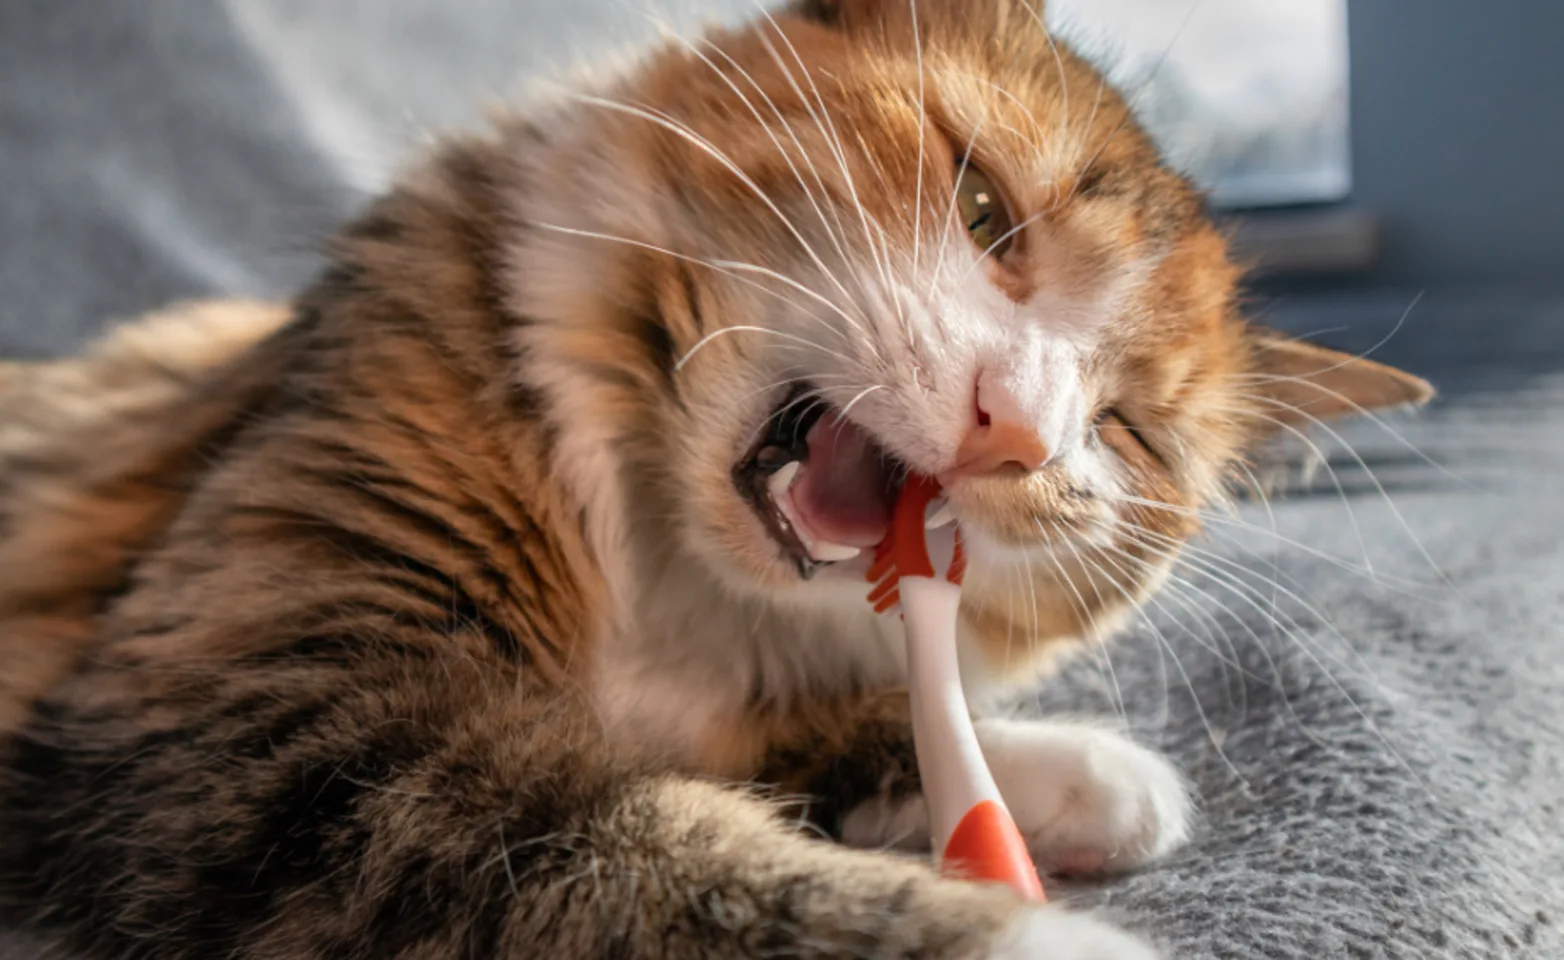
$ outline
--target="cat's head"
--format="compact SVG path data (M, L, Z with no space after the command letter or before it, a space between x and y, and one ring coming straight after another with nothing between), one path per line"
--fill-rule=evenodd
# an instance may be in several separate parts
M627 80L573 104L579 160L572 170L539 172L566 200L533 215L555 221L558 270L585 271L591 309L613 314L621 345L598 361L653 412L634 438L640 469L688 554L734 590L811 603L862 604L867 548L882 538L900 478L912 469L941 479L970 549L966 611L982 636L1072 636L1150 589L1235 468L1276 426L1427 399L1427 385L1398 371L1254 330L1239 317L1235 270L1195 188L1165 165L1117 91L1045 31L1038 6L1018 0L818 0L701 41L676 42Z

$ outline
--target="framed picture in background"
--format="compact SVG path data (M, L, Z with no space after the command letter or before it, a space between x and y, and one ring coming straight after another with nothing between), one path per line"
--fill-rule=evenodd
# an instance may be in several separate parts
M1105 70L1127 95L1171 162L1199 182L1231 223L1237 255L1253 267L1256 278L1353 272L1371 267L1378 250L1378 226L1371 217L1346 205L1354 186L1350 134L1350 80L1347 0L1288 0L1284 3L1257 3L1252 0L1054 0L1047 7L1050 27ZM1080 91L1076 96L1089 102L1094 91Z

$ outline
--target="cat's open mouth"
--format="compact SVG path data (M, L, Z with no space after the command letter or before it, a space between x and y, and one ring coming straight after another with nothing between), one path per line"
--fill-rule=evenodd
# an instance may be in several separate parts
M851 560L881 542L888 532L893 505L905 470L869 434L842 416L840 411L800 389L787 399L768 419L759 442L734 469L735 486L757 511L774 540L796 564L801 575L808 580L823 565Z

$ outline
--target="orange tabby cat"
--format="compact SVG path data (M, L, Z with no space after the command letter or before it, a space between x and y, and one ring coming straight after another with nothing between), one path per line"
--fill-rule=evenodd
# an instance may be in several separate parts
M192 307L119 332L82 359L0 371L0 915L92 957L1145 958L1151 948L1091 917L1019 902L1007 890L939 879L920 859L850 848L926 843L896 622L870 613L862 574L901 478L914 469L942 480L970 550L963 658L975 703L1034 679L1055 650L1119 617L1152 590L1225 482L1272 426L1427 399L1417 378L1250 328L1237 314L1234 269L1193 188L1168 168L1100 75L1045 34L1038 7L1016 0L816 0L693 43L672 42L631 72L498 123L491 136L448 143L343 231L322 277L287 310L235 304ZM1185 838L1190 800L1167 762L1111 731L989 718L979 728L1000 784L1042 865L1078 871L1129 870Z

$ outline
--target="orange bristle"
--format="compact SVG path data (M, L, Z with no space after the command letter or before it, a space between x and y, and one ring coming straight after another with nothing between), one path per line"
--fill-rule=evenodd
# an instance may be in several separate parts
M889 534L875 549L875 557L866 578L873 586L867 599L877 613L888 612L900 602L898 586L903 576L937 576L927 546L925 523L928 504L940 495L941 487L933 478L915 473L906 481L895 504ZM950 583L961 584L967 564L958 528L952 564L944 576Z

